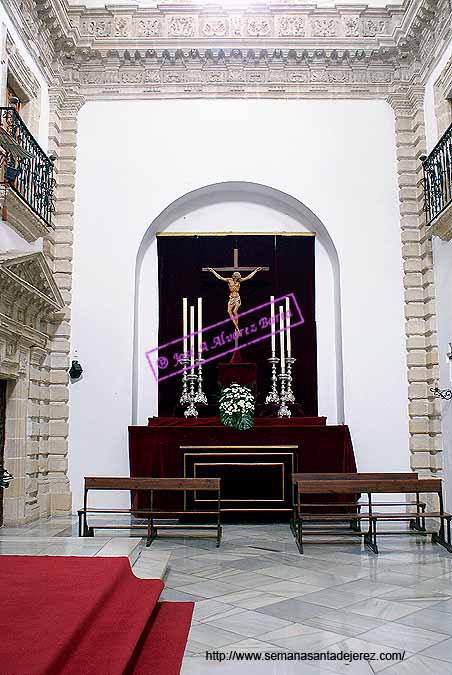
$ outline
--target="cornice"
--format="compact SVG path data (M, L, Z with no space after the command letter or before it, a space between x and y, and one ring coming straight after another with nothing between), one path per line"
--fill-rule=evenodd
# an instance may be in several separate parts
M70 5L67 0L4 0L7 10L16 17L16 24L24 23L23 30L33 35L31 46L39 52L40 63L46 63L50 82L86 99L213 96L270 96L387 97L396 91L399 84L423 82L451 34L451 0L404 0L403 4L377 8L359 4L328 8L287 3L234 6L168 3L146 7L130 4L90 7Z

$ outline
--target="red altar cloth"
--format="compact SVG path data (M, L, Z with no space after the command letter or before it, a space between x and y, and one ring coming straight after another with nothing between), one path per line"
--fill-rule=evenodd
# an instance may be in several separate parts
M331 426L325 424L325 418L256 418L254 427L248 431L238 431L221 425L217 418L184 419L178 418L150 418L148 426L129 426L129 460L131 477L182 477L184 451L180 449L181 445L197 446L218 445L238 446L249 445L291 444L299 446L296 452L298 471L313 472L356 472L356 465L352 443L348 427L343 425Z
M221 424L218 417L193 418L169 417L150 417L148 420L148 426L157 427L177 427L181 428L204 427L215 427L221 429L225 429L224 425ZM255 418L255 423L254 428L284 427L291 426L326 426L326 417L292 417L288 418L270 417L262 417L260 418ZM130 430L137 427L129 427ZM243 434L243 432L238 433Z

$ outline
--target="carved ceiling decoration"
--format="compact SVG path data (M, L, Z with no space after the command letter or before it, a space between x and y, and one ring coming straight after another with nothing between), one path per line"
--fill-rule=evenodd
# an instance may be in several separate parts
M266 4L247 6L169 4L141 7L135 4L107 5L103 7L72 6L67 0L5 0L5 5L17 27L30 43L51 83L58 81L65 90L91 99L191 95L233 96L248 92L259 96L281 92L298 96L387 96L396 92L400 84L422 81L451 32L451 0L406 0L399 6L371 7L361 4L323 8L312 5L288 4Z

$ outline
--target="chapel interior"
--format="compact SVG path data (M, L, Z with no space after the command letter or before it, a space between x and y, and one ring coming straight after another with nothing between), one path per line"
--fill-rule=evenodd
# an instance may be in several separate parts
M204 1L0 0L0 671L6 675L146 675L263 674L446 675L452 668L452 0L341 0Z

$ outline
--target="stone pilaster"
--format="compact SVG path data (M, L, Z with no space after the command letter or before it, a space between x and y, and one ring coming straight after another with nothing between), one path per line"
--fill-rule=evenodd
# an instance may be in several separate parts
M55 156L55 211L53 219L54 231L46 241L45 250L53 269L55 278L65 303L65 308L56 316L51 328L51 350L48 358L49 378L48 449L48 468L50 503L50 514L67 513L71 508L71 495L68 476L69 383L68 370L70 363L70 339L71 317L73 239L73 225L75 194L77 119L78 112L84 101L81 97L58 88L50 91L49 142L49 152Z
M411 468L424 474L441 472L441 441L440 408L430 391L438 378L438 359L435 296L433 277L431 243L427 238L423 208L424 203L423 188L423 171L420 156L425 153L425 129L421 94L411 91L392 96L388 99L395 111L397 168L398 174L403 266L404 275L407 363Z

